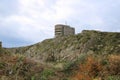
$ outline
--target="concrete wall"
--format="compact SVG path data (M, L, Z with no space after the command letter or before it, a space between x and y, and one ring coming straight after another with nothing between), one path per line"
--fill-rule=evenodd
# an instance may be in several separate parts
M68 35L74 35L75 33L75 29L67 25L57 24L59 25L55 25L55 37L58 37Z
M64 29L64 35L74 35L75 33L75 29L69 26L65 26Z

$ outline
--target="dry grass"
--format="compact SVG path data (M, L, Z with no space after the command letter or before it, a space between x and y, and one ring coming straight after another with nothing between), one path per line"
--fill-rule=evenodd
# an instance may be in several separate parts
M5 54L1 54L0 57L0 80L43 80L41 79L48 80L61 80L60 78L66 77L65 73L60 71L55 71L50 68L45 69L46 66L44 66L39 63L35 62L35 61L25 57L21 55L15 55ZM113 79L117 76L120 76L120 55L113 55L103 56L99 55L99 56L94 55L90 55L85 57L85 61L84 62L79 64L79 69L75 69L71 70L71 73L74 73L75 71L75 75L73 75L71 79L74 80L115 80L117 79ZM120 78L118 77L117 77L118 79L119 80ZM69 75L68 76L69 78Z
M39 73L42 72L43 68L41 65L39 65L34 61L21 55L9 55L3 54L5 55L0 56L0 80L26 80L24 79L29 80L30 80L33 75L34 77L34 75Z
M105 60L107 60L107 63L105 64L103 64L104 59L101 55L101 57L97 57L89 56L87 57L85 63L81 64L80 63L79 69L76 73L73 78L75 80L107 80L108 76L112 76L117 75L115 76L120 76L120 55L110 55L106 57L105 56Z

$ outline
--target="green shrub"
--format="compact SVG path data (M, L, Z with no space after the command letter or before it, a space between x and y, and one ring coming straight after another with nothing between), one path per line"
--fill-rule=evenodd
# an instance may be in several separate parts
M120 76L110 76L106 79L109 80L120 80Z
M49 77L54 75L54 71L50 69L46 69L41 73L41 77L40 80L48 80Z
M1 62L0 63L0 69L5 67L5 63Z

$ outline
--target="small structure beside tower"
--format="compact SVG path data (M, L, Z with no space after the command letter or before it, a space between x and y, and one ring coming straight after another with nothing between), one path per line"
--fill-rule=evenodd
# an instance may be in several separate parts
M0 48L2 48L2 42L0 40Z

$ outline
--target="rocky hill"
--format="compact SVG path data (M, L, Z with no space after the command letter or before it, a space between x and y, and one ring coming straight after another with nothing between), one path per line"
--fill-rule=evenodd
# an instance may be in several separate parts
M120 80L120 33L118 32L103 32L91 30L85 30L80 33L75 35L59 37L58 38L48 39L36 44L30 46L15 48L0 48L0 80Z
M81 54L93 54L91 53L100 54L109 54L113 53L118 54L120 53L120 33L118 32L103 32L91 30L84 30L80 33L75 35L70 36L58 37L60 38L47 39L41 42L30 46L17 48L11 48L7 49L10 53L21 54L25 55L26 56L37 60L44 61L68 61L75 60Z

